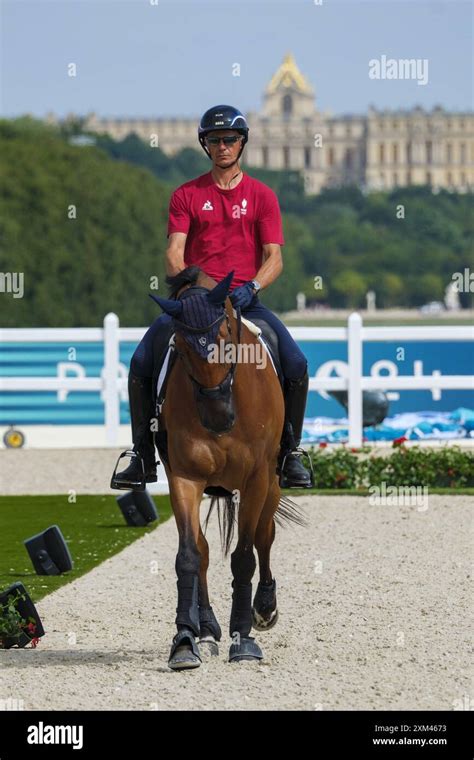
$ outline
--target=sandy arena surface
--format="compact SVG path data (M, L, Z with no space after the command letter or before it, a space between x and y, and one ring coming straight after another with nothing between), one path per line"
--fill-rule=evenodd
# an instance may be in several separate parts
M47 634L36 649L0 651L0 699L23 700L23 709L236 709L347 710L455 709L473 698L470 646L470 593L472 569L472 497L430 495L426 511L413 506L372 506L364 497L293 497L308 516L309 528L278 529L271 562L278 586L280 619L273 631L255 634L265 653L262 663L229 664L227 631L231 598L230 561L221 557L216 518L212 520L208 533L211 549L209 580L212 603L224 632L219 658L206 659L199 669L184 673L171 673L166 664L174 628L176 585L174 567L177 539L174 521L169 521L87 574L37 603ZM36 452L0 452L3 485L16 483L16 492L63 493L72 488L82 492L109 492L101 486L115 455L109 451L81 452L81 462L69 452L54 452L49 471ZM86 489L84 462L94 465L92 481Z

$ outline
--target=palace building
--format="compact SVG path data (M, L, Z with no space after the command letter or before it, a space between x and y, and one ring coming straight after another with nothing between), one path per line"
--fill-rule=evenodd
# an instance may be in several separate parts
M408 110L377 110L371 107L365 115L347 115L333 116L317 110L314 89L298 68L293 56L288 53L264 90L261 111L246 113L250 129L249 139L243 155L243 166L280 170L285 169L298 170L303 174L307 194L316 194L323 188L356 185L366 190L387 189L410 185L431 185L433 189L444 188L463 192L474 188L474 113L450 113L438 105L429 112L418 106ZM201 150L197 140L197 128L200 117L167 119L155 118L128 119L102 118L90 113L85 120L84 128L99 133L108 133L115 139L122 139L133 132L149 144L153 136L158 136L159 147L170 156L186 146ZM55 121L50 114L46 119Z

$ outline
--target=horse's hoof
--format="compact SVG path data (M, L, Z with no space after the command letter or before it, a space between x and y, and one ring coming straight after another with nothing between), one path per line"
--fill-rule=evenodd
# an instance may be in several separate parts
M168 665L169 668L176 671L196 668L200 666L202 662L199 650L194 637L190 631L182 630L177 633L173 640Z
M239 643L234 643L230 646L229 655L229 662L252 661L257 661L263 659L263 653L256 641L251 637L241 637Z
M271 614L269 620L266 619L253 608L252 609L252 617L253 621L252 624L253 628L259 631L267 631L274 627L278 620L279 615L278 613L278 609L275 609Z
M199 639L199 644L202 654L213 657L218 656L219 652L218 644L213 636L209 635Z
M276 581L274 578L270 584L264 584L260 581L253 601L252 612L253 628L260 631L266 631L271 629L276 623L278 619L278 615L276 593Z
M168 660L168 667L176 671L196 668L201 665L201 661L200 657L196 656L188 646L182 646L177 648L176 653Z

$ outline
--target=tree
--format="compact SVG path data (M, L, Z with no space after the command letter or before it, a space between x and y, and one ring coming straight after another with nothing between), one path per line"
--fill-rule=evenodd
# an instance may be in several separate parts
M436 300L443 301L445 287L441 276L432 272L428 272L415 279L412 280L412 302L416 305L421 305L429 301Z
M168 294L164 284L167 213L170 193L180 184L210 169L209 161L201 150L186 149L171 157L143 142L134 134L119 142L107 136L96 136L97 146L70 145L70 130L80 131L82 122L70 123L64 130L28 117L0 121L0 154L2 181L0 192L0 272L24 272L25 296L14 300L8 292L0 297L0 324L6 326L99 325L108 310L118 311L123 324L147 325L158 315L149 295L150 278L158 277L160 295ZM416 306L434 299L441 300L453 274L472 267L473 195L443 192L434 195L429 188L400 188L390 193L362 193L356 188L327 189L317 196L305 196L301 176L296 172L249 169L249 173L272 187L280 198L286 244L283 248L284 272L262 295L263 301L276 312L296 308L296 294L302 290L310 302L322 298L332 306L365 306L365 292L375 289L379 306ZM460 293L463 306L472 304L472 293ZM314 290L315 277L322 277L323 289ZM405 218L397 218L396 208L404 205Z
M400 306L405 287L402 277L396 273L386 272L381 275L378 283L375 287L377 298L376 302L378 307L385 308Z
M357 307L363 305L363 298L367 290L366 280L356 271L348 269L342 271L331 279L330 284L330 292L334 297L335 306L350 307Z

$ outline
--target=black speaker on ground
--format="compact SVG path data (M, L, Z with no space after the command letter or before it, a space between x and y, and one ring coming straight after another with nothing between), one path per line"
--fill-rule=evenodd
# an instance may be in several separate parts
M41 619L31 598L21 582L16 582L0 593L0 648L8 649L16 645L20 648L24 647L34 638L40 638L45 634ZM12 605L17 613L18 626L9 609Z
M65 540L58 526L54 525L40 533L24 541L25 546L32 561L35 570L38 575L58 575L73 568L73 562Z
M155 504L149 492L145 491L130 491L116 498L117 502L128 525L136 527L142 527L154 521L159 519Z

